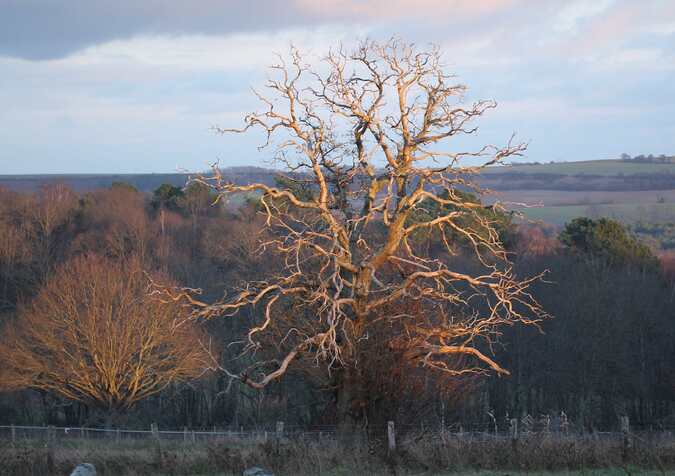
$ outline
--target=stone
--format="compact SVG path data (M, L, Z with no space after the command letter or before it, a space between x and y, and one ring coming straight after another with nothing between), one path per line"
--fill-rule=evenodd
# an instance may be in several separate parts
M82 463L77 466L69 476L96 476L97 474L95 467L91 464L87 463Z
M257 467L252 467L247 469L243 472L243 476L274 476L274 474L261 468Z

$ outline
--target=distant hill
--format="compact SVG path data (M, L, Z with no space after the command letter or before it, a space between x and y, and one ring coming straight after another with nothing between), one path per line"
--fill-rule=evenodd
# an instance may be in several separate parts
M12 190L29 192L37 190L42 184L57 183L62 183L79 192L84 192L111 186L114 182L123 182L131 185L143 192L151 192L166 182L175 186L184 186L190 178L190 174L174 173L172 174L66 174L24 175L0 175L0 187L4 187ZM231 167L223 170L223 175L235 183L242 184L253 182L261 182L273 185L275 172L271 170L257 167Z
M578 162L564 162L541 164L536 163L490 167L479 177L480 185L496 193L485 198L488 202L497 198L511 208L519 209L527 217L559 226L577 216L607 216L630 224L661 223L675 223L675 161L654 162L647 160L601 160ZM173 173L169 174L90 174L36 175L0 175L0 186L16 191L31 192L48 183L62 183L79 192L85 192L109 186L116 182L125 182L146 193L150 193L164 183L183 187L190 178L188 174ZM275 183L276 170L249 166L223 169L223 175L229 180L239 184L261 182L270 185ZM240 201L234 200L230 203L235 206ZM522 207L521 203L528 203L530 207Z
M540 164L535 163L489 167L479 178L480 183L487 188L498 191L529 190L582 191L622 191L675 190L675 157L641 157L628 159L546 163ZM164 183L180 186L184 185L189 178L189 174L95 174L31 175L0 175L0 186L19 191L32 191L38 189L43 183L63 183L79 192L110 186L113 182L127 182L143 192L151 192ZM239 184L258 182L273 184L276 170L249 166L223 169L223 174L232 181Z
M660 174L675 175L675 160L668 156L667 161L661 162L633 159L601 160L570 162L562 162L517 164L502 166L490 167L487 173L530 174L577 175L590 175L612 177L630 175L656 175Z
M617 160L602 160L571 162L556 162L541 164L534 163L517 165L494 166L487 169L481 178L481 182L485 187L497 190L530 190L535 189L573 191L624 191L647 190L675 190L675 161L660 162L634 159L619 159Z
M609 217L631 225L668 224L675 222L675 157L659 156L639 156L635 158L626 157L616 160L602 160L538 164L534 163L527 164L492 167L482 176L481 183L485 187L496 191L501 200L514 203L527 203L534 206L522 207L514 204L528 219L539 220L550 224L561 225L576 217L585 216L594 218Z

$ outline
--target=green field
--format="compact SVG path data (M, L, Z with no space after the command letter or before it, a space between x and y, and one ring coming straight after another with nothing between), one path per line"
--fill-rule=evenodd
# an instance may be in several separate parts
M517 209L528 219L561 226L574 218L584 216L593 218L606 217L615 219L628 224L634 224L638 222L655 223L666 223L675 221L675 203L641 204L621 203L617 204L595 205L570 205L521 208Z
M557 163L518 165L511 165L496 167L489 167L484 173L493 174L507 173L540 174L579 175L593 175L608 176L629 175L638 175L675 174L675 163L644 163L632 161L614 160L596 160L592 161L562 162Z

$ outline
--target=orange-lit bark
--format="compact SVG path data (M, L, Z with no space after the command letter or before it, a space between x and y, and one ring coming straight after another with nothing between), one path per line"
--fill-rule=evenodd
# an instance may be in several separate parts
M291 186L275 186L259 183L242 186L228 183L216 167L214 176L195 179L211 187L223 201L229 194L255 192L261 194L260 202L270 237L261 244L285 257L284 272L263 282L249 282L235 297L213 304L198 299L187 290L164 290L167 301L187 300L195 309L195 314L204 318L233 315L249 305L262 309L262 324L251 325L244 352L254 354L261 349L279 352L279 359L242 370L222 369L230 376L258 388L281 377L303 355L332 370L345 369L342 385L350 388L364 362L362 350L383 318L397 323L399 335L389 336L398 343L405 341L406 355L418 365L456 375L506 371L484 353L498 337L500 327L517 323L534 325L547 316L527 289L536 278L518 279L513 273L494 223L482 212L482 205L463 198L462 189L482 193L472 178L484 168L521 154L526 146L509 142L505 147L487 146L471 152L449 152L445 141L476 131L471 122L496 105L492 100L465 105L462 99L466 88L445 71L439 50L421 51L397 40L382 43L366 41L350 54L338 48L325 56L322 67L310 68L296 49L291 51L290 60L271 67L277 75L267 82L270 99L257 92L266 110L248 115L243 130L219 129L220 133L262 129L267 138L265 146L276 145L278 162L289 172L285 184L311 184L314 196L302 196ZM447 236L460 236L482 268L475 276L452 269L456 246ZM432 257L414 244L414 235L436 231L444 244L444 253ZM423 323L404 312L383 316L381 309L394 310L409 302L420 303ZM350 400L360 393L358 389L343 388ZM424 218L429 207L436 207L436 215ZM466 158L479 165L465 164Z

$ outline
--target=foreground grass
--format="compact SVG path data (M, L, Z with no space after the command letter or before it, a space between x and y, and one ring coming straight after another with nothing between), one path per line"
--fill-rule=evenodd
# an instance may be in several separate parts
M537 472L539 471L525 472L504 470L498 471L476 471L440 472L441 473L430 472L418 473L398 472L394 473L390 472L375 473L371 472L365 473L354 473L345 471L337 470L333 472L319 473L325 476L343 476L347 475L360 476L389 476L393 474L404 476L495 476L630 476L675 476L675 471L668 471L646 470L635 468L610 468L606 469L600 469L579 471ZM194 475L197 476L230 476L234 473L207 473L202 475ZM313 475L318 473L307 473L307 475ZM168 472L165 476L169 476Z
M619 440L600 440L589 438L534 438L519 441L515 446L510 440L474 441L451 438L443 441L437 436L403 440L396 455L388 455L381 442L344 451L334 440L314 441L257 442L229 441L189 444L179 442L123 441L67 441L48 445L41 441L0 442L0 475L26 476L47 475L68 475L76 464L86 462L94 464L99 475L134 476L171 476L186 475L221 476L241 475L244 469L257 466L272 470L276 476L295 475L355 476L366 475L431 475L512 476L521 475L562 476L593 475L598 476L675 475L675 441L668 439L642 440L626 453Z

